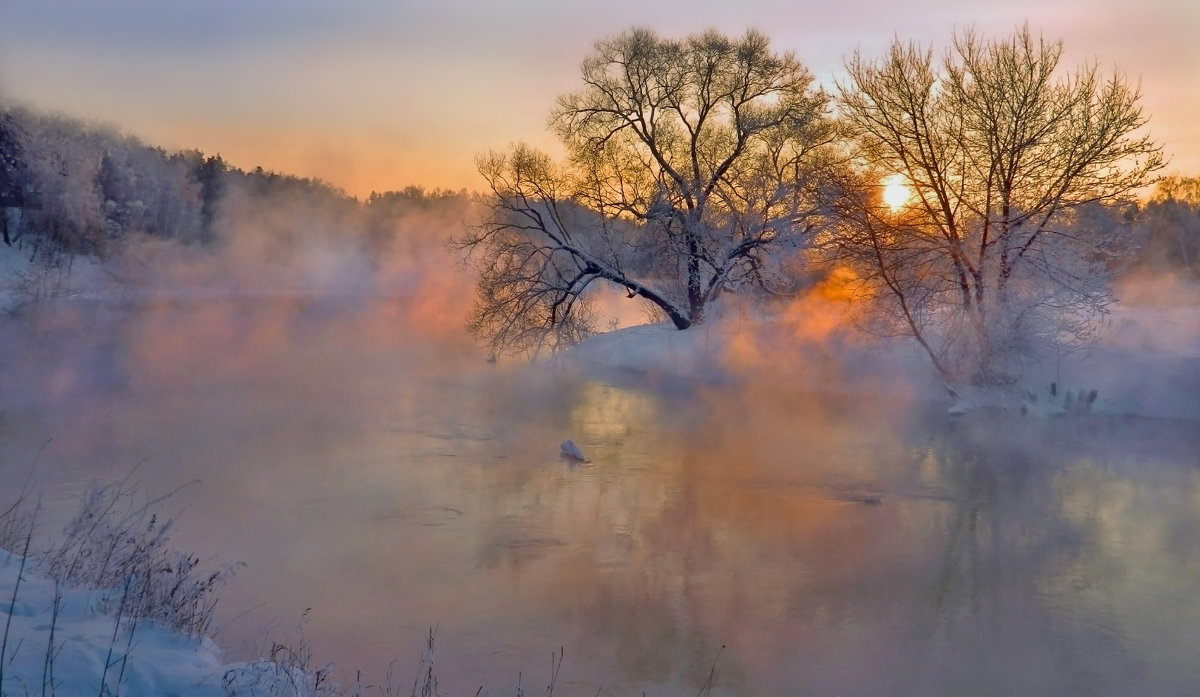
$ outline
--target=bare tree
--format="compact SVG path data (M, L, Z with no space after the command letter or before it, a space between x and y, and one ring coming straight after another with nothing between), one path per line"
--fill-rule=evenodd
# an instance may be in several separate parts
M909 202L895 211L884 210L873 187L850 187L856 197L839 204L857 213L847 218L842 247L891 310L902 332L915 336L943 375L983 382L1010 382L1020 370L1014 363L1034 348L1085 339L1110 297L1100 258L1107 249L1104 235L1076 224L1076 214L1085 204L1118 202L1149 183L1162 164L1161 147L1141 132L1145 122L1137 90L1119 75L1102 76L1095 65L1086 65L1065 76L1058 74L1062 45L1035 38L1025 26L1008 38L986 42L970 30L956 36L939 64L918 44L895 42L882 60L871 62L856 54L847 63L849 79L839 86L839 109L854 142L861 173L868 181L899 173L913 192Z
M706 308L724 292L750 286L776 291L778 261L801 245L817 220L815 182L834 129L826 114L828 97L813 87L813 76L790 54L773 54L764 35L752 31L735 40L711 31L676 41L637 29L599 42L581 67L584 88L560 98L549 120L569 155L561 165L525 146L481 158L479 167L492 193L492 215L459 242L483 261L472 327L498 350L518 350L575 339L589 331L586 290L595 279L615 284L659 308L681 330L704 321Z

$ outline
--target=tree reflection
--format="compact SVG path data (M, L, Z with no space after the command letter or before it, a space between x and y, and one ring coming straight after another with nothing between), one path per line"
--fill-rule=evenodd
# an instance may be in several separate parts
M578 437L595 462L577 469L530 467L491 491L493 537L482 537L481 564L502 556L511 574L537 586L538 600L577 632L575 639L597 668L591 689L701 683L721 646L720 688L738 693L912 694L916 691L1003 694L1043 692L1047 685L1067 693L1120 694L1111 687L1143 688L1155 661L1146 661L1140 624L1108 622L1103 592L1081 595L1066 579L1085 578L1098 588L1133 594L1128 581L1105 574L1139 560L1161 575L1160 586L1190 613L1200 604L1173 591L1200 580L1200 569L1171 560L1171 551L1200 531L1197 477L1168 468L1175 505L1163 512L1130 503L1163 485L1121 463L1123 434L1105 437L1105 428L1072 421L1038 422L1005 416L900 420L808 395L692 394L686 406L615 386L592 385L576 392L579 402L562 411L556 426ZM510 554L496 551L496 539L536 540L552 534L555 544ZM1154 541L1130 559L1118 540L1132 529ZM1121 507L1088 496L1126 489L1132 490ZM1196 639L1195 629L1174 631L1175 640ZM882 506L863 505L867 493L883 496Z

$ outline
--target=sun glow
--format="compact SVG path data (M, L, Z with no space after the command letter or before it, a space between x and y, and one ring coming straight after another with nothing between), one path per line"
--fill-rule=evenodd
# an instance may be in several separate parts
M893 174L881 180L883 187L883 199L885 204L888 205L893 213L897 211L909 201L911 197L911 190L905 183L905 178L900 174Z

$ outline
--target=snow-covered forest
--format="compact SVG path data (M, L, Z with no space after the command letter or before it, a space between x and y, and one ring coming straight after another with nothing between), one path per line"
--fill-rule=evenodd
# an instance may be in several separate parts
M0 115L0 201L3 205L3 240L5 247L21 249L33 272L69 267L78 258L119 264L123 255L159 242L214 255L237 245L262 245L263 261L286 261L301 245L325 245L363 254L366 259L380 260L395 245L436 248L448 235L413 229L413 219L431 213L444 216L447 227L467 221L469 199L467 192L427 191L415 186L402 191L376 194L361 202L327 183L259 169L247 172L228 165L220 156L191 151L169 152L122 133L114 126L96 124L63 115L39 113L16 105L5 105Z

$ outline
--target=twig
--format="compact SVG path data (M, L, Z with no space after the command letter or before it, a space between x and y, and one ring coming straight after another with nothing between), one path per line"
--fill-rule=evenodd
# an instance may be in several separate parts
M697 697L710 697L715 681L715 672L721 655L725 649L725 645L722 645L715 658L711 667L707 682L705 684L700 690L697 695Z
M551 672L551 677L550 682L547 688L547 693L548 697L552 697L559 673L561 669L565 653L563 647L560 646L557 656L557 662L555 659L555 655L552 651Z
M54 661L58 653L59 649L55 647L55 634L63 597L61 581L55 578L55 592L52 607L52 612L47 649L44 659L42 687L42 697L47 697L47 687L49 687L49 696L53 697L55 691L54 670Z

